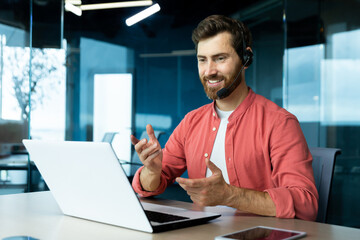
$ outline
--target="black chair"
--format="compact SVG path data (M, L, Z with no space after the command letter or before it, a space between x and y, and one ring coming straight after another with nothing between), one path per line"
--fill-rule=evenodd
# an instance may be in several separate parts
M327 218L328 206L329 199L330 195L331 185L334 171L335 161L336 157L341 153L341 149L331 148L320 148L314 147L316 148L310 148L310 151L313 157L313 161L312 166L313 166L315 182L319 195L319 202L318 215L315 221L325 223Z

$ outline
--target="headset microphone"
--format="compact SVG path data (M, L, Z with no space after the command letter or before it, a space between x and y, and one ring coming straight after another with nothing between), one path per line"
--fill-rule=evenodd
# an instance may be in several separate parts
M225 98L231 94L233 90L232 88L236 82L239 78L239 77L245 66L247 66L250 59L248 56L246 59L246 61L243 65L235 78L231 84L231 85L225 88L220 89L216 94L217 94L218 99L222 99Z
M225 98L230 95L232 91L232 87L236 82L239 78L239 77L245 66L245 63L240 70L236 77L229 87L223 88L219 90L216 94L217 94L218 99L221 99Z

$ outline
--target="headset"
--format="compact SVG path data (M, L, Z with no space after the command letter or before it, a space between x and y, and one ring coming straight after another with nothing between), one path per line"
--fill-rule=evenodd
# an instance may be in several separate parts
M242 59L243 65L247 67L248 66L250 66L253 60L253 52L248 49L246 49L247 45L245 37L245 30L243 26L240 21L236 20L235 20L241 31L243 47L242 56L238 53L239 55Z

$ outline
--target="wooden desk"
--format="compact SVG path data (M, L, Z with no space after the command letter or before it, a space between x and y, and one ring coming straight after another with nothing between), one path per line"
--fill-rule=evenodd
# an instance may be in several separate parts
M150 234L76 218L63 215L50 192L37 192L35 193L28 193L0 196L0 238L12 236L29 236L43 240L52 239L75 239L79 240L104 239L174 239L178 240L185 239L207 240L212 239L216 236L258 225L262 225L295 230L308 232L308 237L305 239L357 239L360 235L360 229L351 228L305 221L294 219L280 219L269 217L252 216L239 213L233 209L225 207L211 207L204 209L207 211L218 212L222 214L221 217L207 224L156 234ZM186 208L191 208L195 206L189 203L167 200L156 199L151 201Z

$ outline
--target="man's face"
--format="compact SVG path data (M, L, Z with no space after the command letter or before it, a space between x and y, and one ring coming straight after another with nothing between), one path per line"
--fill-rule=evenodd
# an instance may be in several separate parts
M209 98L214 100L217 99L216 93L221 89L228 86L232 83L236 76L240 68L241 61L231 43L232 38L231 34L227 32L223 32L216 35L212 37L199 41L198 46L197 54L198 64L198 68L200 79L204 87L205 92Z

